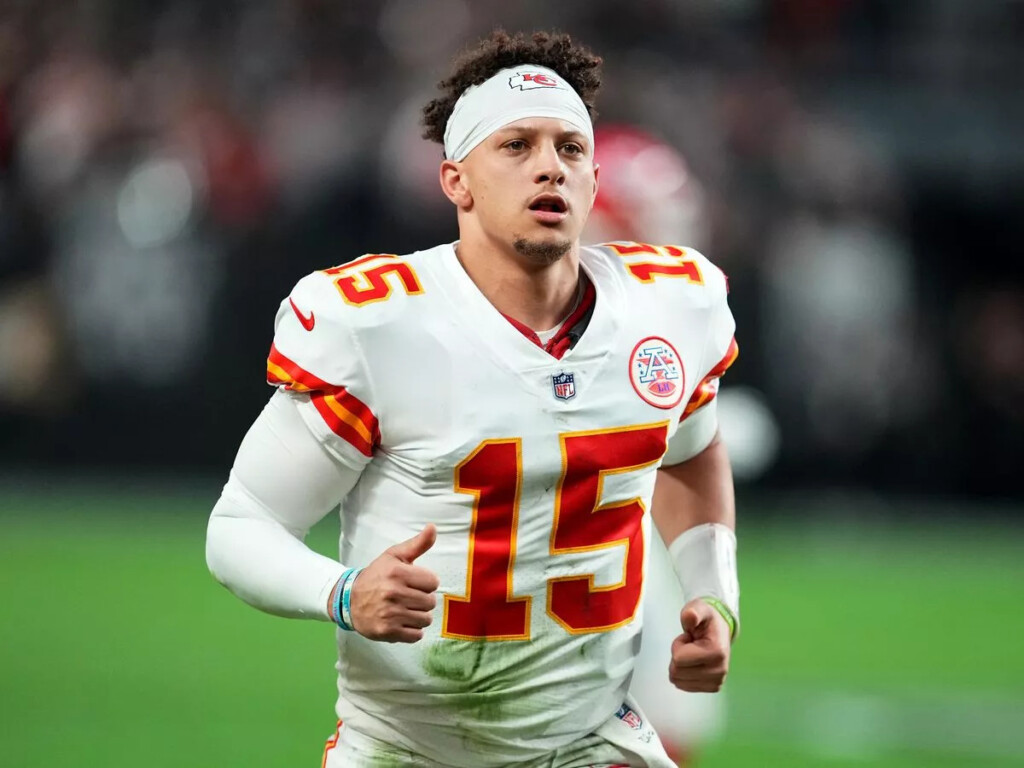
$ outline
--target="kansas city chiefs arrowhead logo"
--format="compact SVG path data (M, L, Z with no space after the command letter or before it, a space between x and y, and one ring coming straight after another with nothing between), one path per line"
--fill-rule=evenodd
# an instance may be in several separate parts
M541 73L519 73L509 78L509 89L529 90L541 88L562 88L561 82L557 79L549 75Z

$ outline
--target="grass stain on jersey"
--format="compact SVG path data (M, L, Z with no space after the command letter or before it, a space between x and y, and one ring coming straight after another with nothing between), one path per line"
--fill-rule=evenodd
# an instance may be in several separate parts
M408 768L415 765L415 757L408 753L408 757L382 748L377 748L370 757L370 765L374 768Z
M457 683L468 683L478 676L486 645L484 641L462 641L442 639L430 646L424 655L423 669L428 675Z
M531 698L509 693L508 689L522 676L522 662L537 652L530 641L500 641L494 642L439 639L424 651L422 666L427 675L449 682L449 690L444 697L444 706L451 711L455 724L462 732L463 745L469 750L485 752L495 747L495 742L479 730L482 723L497 723L534 714L543 707L533 702Z
M426 649L423 656L423 669L430 676L451 682L456 690L479 692L499 692L522 675L522 663L536 654L537 649L532 641L496 641L439 639Z

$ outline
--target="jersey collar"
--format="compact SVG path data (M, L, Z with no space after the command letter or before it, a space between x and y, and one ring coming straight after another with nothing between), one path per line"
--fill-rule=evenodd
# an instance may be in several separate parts
M596 292L592 283L581 269L579 279L584 282L584 293L579 303L546 344L543 344L537 334L529 327L505 313L501 313L506 320L529 340L558 360L579 341L593 314Z

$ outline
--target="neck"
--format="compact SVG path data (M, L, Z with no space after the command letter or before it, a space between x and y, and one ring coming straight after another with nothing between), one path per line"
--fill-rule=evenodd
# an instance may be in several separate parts
M579 247L577 242L560 260L548 265L531 264L525 257L512 250L477 241L468 242L463 238L456 247L456 255L468 275L487 299L501 312L535 330L542 331L555 327L572 309L579 281Z

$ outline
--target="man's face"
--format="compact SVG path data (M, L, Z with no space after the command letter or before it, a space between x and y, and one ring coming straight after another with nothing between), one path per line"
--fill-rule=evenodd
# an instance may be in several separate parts
M593 203L597 188L597 170L593 161L593 149L586 137L567 122L553 118L524 118L500 128L472 150L462 163L463 171L472 199L472 211L488 238L511 245L519 254L532 263L542 265L553 263L567 253L578 240Z

